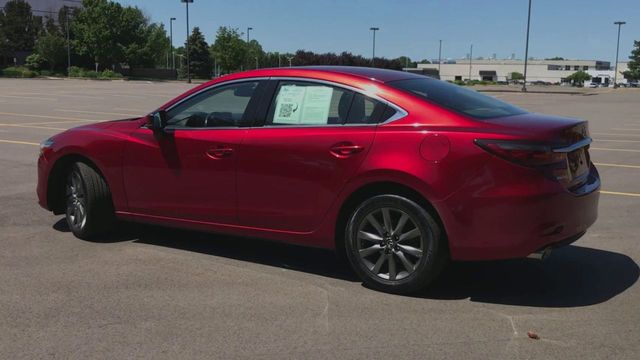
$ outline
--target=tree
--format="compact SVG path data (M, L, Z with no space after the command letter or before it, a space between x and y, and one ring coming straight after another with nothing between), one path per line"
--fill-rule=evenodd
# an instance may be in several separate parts
M244 69L252 69L256 67L256 65L260 66L265 55L261 45L257 40L252 40L248 43L245 42L244 50L245 56Z
M48 65L51 71L52 70L63 67L67 55L66 48L66 41L61 36L49 34L40 37L37 41L35 47L35 53L39 55Z
M557 57L547 58L544 60L566 60L562 57L555 56Z
M123 13L121 5L105 0L83 0L83 9L75 16L72 26L75 36L74 45L79 53L85 55L90 56L96 64L96 68L100 63L106 66L118 63L124 59L123 48L118 43L121 34L122 18Z
M208 45L205 40L204 36L198 27L194 27L192 33L189 37L189 53L190 69L191 73L194 77L207 79L211 77L213 66L213 62L210 54Z
M158 65L166 64L166 57L169 47L169 41L163 25L154 23L143 28L142 33L138 35L140 37L134 42L132 42L125 47L125 62L131 67L154 67Z
M33 16L30 5L25 0L10 0L5 5L3 11L0 11L0 28L2 32L2 37L4 41L4 47L9 51L32 51L37 37L42 28L42 18L37 16Z
M97 64L107 67L124 63L132 67L154 67L165 56L168 42L163 25L151 24L138 7L124 6L109 0L83 0L83 7L72 16L70 37L74 39L72 43L79 54L89 57ZM67 20L66 13L71 10L65 9L64 14L61 10L59 16L60 22L66 24Z
M222 26L217 31L215 40L211 47L211 54L216 61L221 70L226 73L235 71L240 69L247 60L246 52L245 48L246 42L241 38L243 34L236 28L233 28Z
M568 81L569 79L575 85L579 86L583 86L584 82L591 79L591 75L583 71L578 71L566 77Z
M631 53L629 57L630 60L627 65L629 69L623 73L625 78L631 80L640 80L640 41L634 41L634 48Z
M510 76L510 80L524 80L524 75L522 73L518 72L512 72Z

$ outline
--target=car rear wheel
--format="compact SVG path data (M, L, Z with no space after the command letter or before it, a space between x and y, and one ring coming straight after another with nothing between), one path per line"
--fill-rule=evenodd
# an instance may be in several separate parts
M364 201L352 214L346 228L345 240L346 252L353 269L368 286L382 291L396 293L412 293L426 288L439 274L447 258L446 249L441 228L430 213L413 201L404 197L395 195L379 195Z
M70 229L76 237L83 239L91 240L105 234L114 220L114 215L111 197L109 190L105 181L97 171L85 163L78 162L72 165L67 175L65 190L66 190L66 219Z

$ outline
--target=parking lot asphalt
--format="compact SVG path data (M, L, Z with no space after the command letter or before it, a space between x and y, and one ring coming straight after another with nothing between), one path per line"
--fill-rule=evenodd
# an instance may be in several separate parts
M217 235L124 224L117 237L101 243L78 240L68 231L62 217L49 214L37 205L35 191L38 142L65 129L90 122L143 115L191 87L187 84L109 81L0 79L0 359L62 358L84 359L106 358L278 358L404 358L579 359L637 359L640 352L640 288L638 284L640 253L640 89L598 89L589 95L490 93L495 96L533 111L588 119L594 140L590 153L604 180L597 223L574 245L555 251L547 261L521 260L452 264L437 283L426 293L410 297L385 294L364 288L347 267L338 263L331 252ZM540 339L530 339L527 332L535 332Z

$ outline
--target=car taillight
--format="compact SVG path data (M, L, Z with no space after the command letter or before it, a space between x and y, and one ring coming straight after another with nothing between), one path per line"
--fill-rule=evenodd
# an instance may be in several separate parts
M481 148L499 157L517 164L528 167L545 167L559 164L566 165L566 154L561 152L553 152L551 146L540 144L535 144L519 141L501 140L476 139L475 142Z

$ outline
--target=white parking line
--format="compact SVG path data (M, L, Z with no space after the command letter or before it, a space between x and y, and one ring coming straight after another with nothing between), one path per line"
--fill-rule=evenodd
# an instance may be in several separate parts
M619 164L601 163L593 163L598 166L611 167L632 168L635 169L640 169L640 166L634 165Z
M615 195L627 196L634 197L640 197L640 193L630 193L622 192L606 191L602 191L601 189L600 193L602 194Z
M603 148L591 147L590 150L610 151L631 152L640 152L640 150L636 149L623 149L607 148Z

